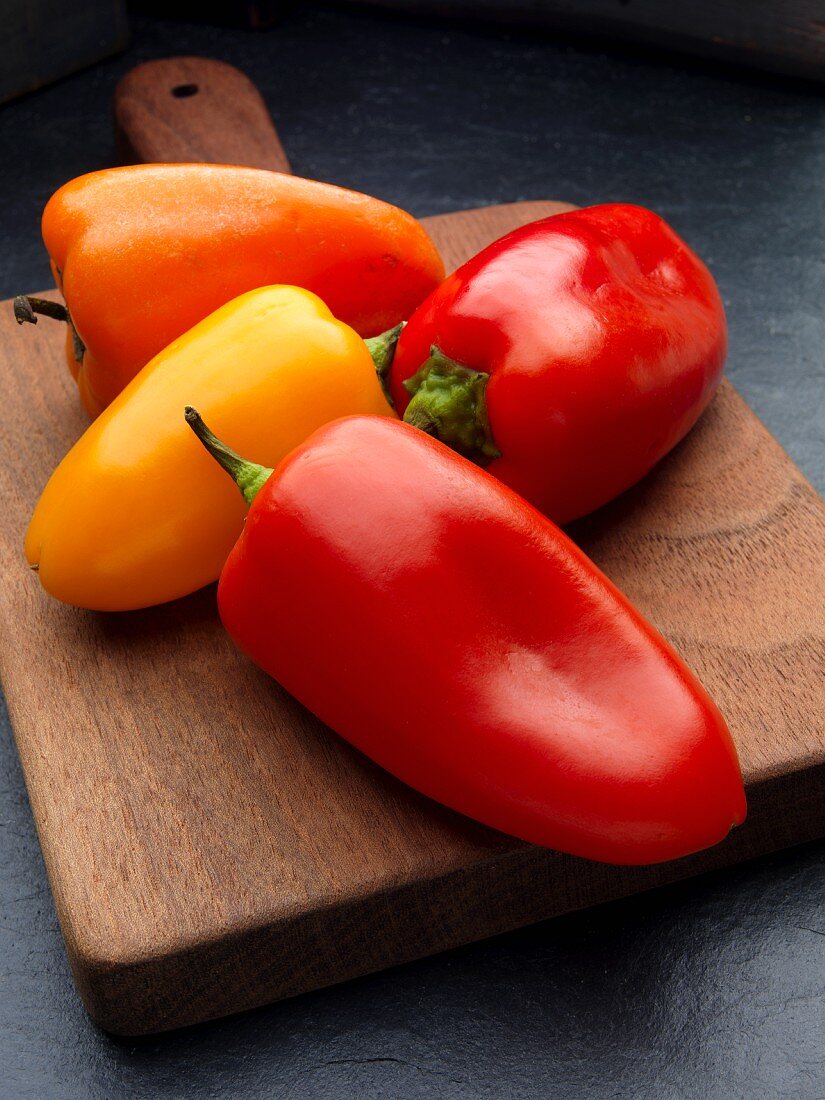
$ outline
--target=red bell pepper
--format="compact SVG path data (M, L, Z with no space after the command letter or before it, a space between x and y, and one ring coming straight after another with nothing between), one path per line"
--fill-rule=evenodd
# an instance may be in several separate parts
M718 842L745 816L745 800L735 749L719 710L671 648L560 530L502 484L427 436L395 420L350 417L322 427L281 463L258 492L266 472L222 448L190 409L186 419L254 501L245 528L222 572L217 596L222 621L240 648L334 730L398 778L449 807L514 836L590 859L643 865L678 857Z
M611 204L561 214L517 229L479 253L432 292L415 311L399 339L387 381L399 414L481 464L560 524L590 512L634 484L690 430L720 383L726 351L726 326L722 302L713 279L703 263L659 216L638 206Z

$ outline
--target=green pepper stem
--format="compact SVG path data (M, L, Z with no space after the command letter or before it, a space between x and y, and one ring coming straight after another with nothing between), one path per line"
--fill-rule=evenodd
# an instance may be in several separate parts
M435 437L480 465L501 455L493 438L488 419L486 401L486 389L490 374L471 369L449 358L434 345L430 350L430 357L415 374L404 382L405 389L413 396L404 413L404 421Z
M68 324L72 335L74 355L78 363L82 363L85 352L85 346L73 324L68 308L63 304L46 299L24 295L20 295L14 298L13 307L15 319L20 326L25 323L38 324L38 314Z
M413 405L411 401L411 404L405 412L403 419L405 422L423 432L438 438L438 424L429 411L422 407Z
M406 322L402 322L390 329L372 338L366 338L364 342L371 355L376 371L389 404L394 407L388 384L387 377L394 358L397 342Z
M238 486L247 504L251 505L259 491L272 473L272 469L246 460L219 440L206 425L197 410L190 406L186 406L184 412L185 420L207 451L232 478Z

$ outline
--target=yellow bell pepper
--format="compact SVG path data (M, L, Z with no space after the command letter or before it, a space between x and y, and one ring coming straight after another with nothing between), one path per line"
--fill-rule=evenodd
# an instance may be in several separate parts
M290 286L270 286L248 292L215 311L151 360L93 423L53 473L37 505L26 536L25 554L47 592L66 603L95 610L129 610L160 603L188 594L216 579L242 528L246 507L236 488L198 444L184 420L184 406L194 403L221 436L265 466L274 467L284 456L324 423L354 413L394 416L384 396L367 346L355 331L334 318L322 301L310 292Z

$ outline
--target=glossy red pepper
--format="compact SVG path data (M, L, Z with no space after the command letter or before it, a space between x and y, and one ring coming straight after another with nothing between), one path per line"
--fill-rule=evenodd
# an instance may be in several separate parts
M720 382L726 351L726 326L722 302L713 279L704 264L659 216L637 206L612 204L561 214L520 228L486 248L435 289L416 310L399 339L388 384L399 414L480 463L560 524L590 512L634 484L690 430Z
M719 842L745 815L745 799L734 746L718 709L678 656L567 537L508 488L435 441L398 421L352 416L321 428L281 463L259 491L220 579L218 597L221 619L239 647L333 729L402 781L448 806L519 838L592 859L636 865L672 859ZM243 484L260 483L262 471L231 456L222 460ZM215 449L202 424L198 434Z

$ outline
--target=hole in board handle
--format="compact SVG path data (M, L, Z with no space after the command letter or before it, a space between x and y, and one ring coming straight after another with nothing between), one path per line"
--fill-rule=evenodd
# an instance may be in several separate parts
M171 90L171 94L177 98L186 98L195 95L199 90L198 84L181 84L174 86Z

